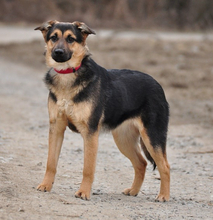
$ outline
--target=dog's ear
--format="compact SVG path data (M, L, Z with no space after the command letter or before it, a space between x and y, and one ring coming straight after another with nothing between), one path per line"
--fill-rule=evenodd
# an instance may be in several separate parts
M57 23L59 22L55 20L54 21L52 20L44 23L40 26L34 29L35 30L40 30L42 32L45 42L47 42L47 41L46 37L47 33L52 26Z
M90 28L84 23L82 22L76 21L72 23L75 25L79 30L80 28L80 30L82 34L85 38L86 40L86 37L90 34L94 34L95 35L96 34L95 31L94 31Z

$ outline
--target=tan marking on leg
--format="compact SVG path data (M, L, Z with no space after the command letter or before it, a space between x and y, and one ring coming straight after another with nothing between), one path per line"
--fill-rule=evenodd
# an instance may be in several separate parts
M49 139L49 146L47 163L45 176L42 182L37 188L40 191L50 191L54 182L58 160L64 136L64 132L66 128L67 124L67 121L65 117L62 113L58 111L57 105L50 99L49 100L49 114L50 118Z
M134 180L131 187L124 190L123 193L126 195L136 196L139 192L144 179L146 168L147 163L145 159L143 157L141 153L141 149L139 148L138 143L139 133L132 120L127 120L129 121L126 121L112 132L115 142L120 151L130 160L133 166L135 171L135 175Z
M147 149L154 160L156 164L160 174L161 181L160 192L156 199L156 201L168 201L170 196L170 167L167 160L166 153L164 155L160 147L158 147L154 148L151 144L151 142L147 133L144 127L141 131L140 129L141 137Z
M82 134L84 141L84 160L83 177L82 182L80 188L75 194L76 197L79 198L86 200L89 200L93 181L94 179L94 175L95 171L97 154L98 146L98 139L99 133L98 131L90 136L87 132L87 134Z

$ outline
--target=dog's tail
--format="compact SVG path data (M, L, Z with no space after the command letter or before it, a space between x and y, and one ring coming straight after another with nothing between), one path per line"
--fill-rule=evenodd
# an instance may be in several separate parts
M153 169L154 171L156 167L156 163L155 162L148 151L142 139L140 138L141 147L146 157L153 165Z

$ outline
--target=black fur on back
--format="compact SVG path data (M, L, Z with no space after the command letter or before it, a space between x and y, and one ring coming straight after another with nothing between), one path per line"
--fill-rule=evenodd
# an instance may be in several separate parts
M76 83L80 83L83 79L89 82L86 88L74 98L75 102L82 101L88 99L93 99L94 103L94 108L89 121L89 126L92 132L96 131L99 122L102 115L104 115L103 126L108 129L114 129L124 121L131 118L140 117L147 131L149 137L154 148L161 147L163 154L165 152L169 115L169 107L162 88L159 83L150 76L144 73L125 69L121 70L114 69L106 70L94 62L90 57L86 57L82 63L83 68L79 74L79 78L76 79ZM143 144L142 143L142 148L146 156L151 162L155 169L156 164Z

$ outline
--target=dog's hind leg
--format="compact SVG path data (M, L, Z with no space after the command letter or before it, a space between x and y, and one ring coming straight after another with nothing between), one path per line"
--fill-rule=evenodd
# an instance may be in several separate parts
M141 128L140 131L141 137L146 148L149 153L157 166L158 170L160 174L161 181L160 192L156 199L156 201L162 201L164 202L169 200L170 194L170 167L168 163L166 153L165 146L159 146L161 145L154 146L151 144L152 142L145 128Z
M130 121L126 121L114 130L112 132L115 142L120 151L130 160L134 168L135 174L134 180L131 187L124 190L123 194L127 195L136 196L139 192L144 179L147 163L145 159L143 157L141 153L141 148L139 148L138 144L139 136L139 132L137 128L135 126L133 121L129 120Z

